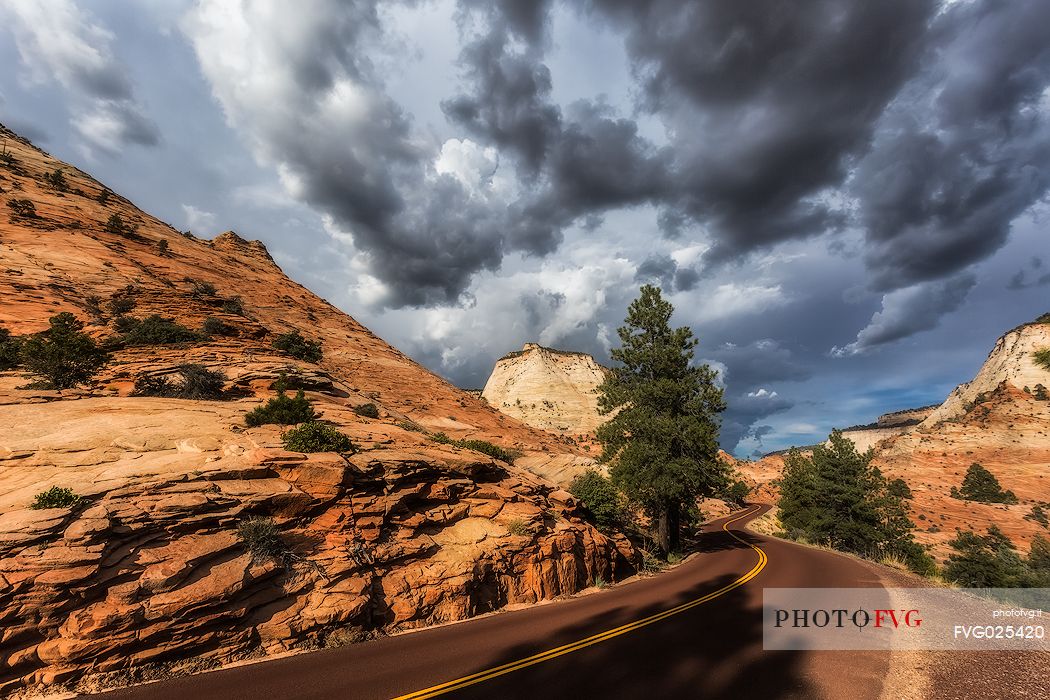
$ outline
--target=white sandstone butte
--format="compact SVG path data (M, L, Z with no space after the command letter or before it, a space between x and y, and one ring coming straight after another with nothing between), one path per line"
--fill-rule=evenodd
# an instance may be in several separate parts
M606 419L598 413L598 387L604 380L609 370L599 364L589 354L551 349L532 343L526 343L521 351L510 353L498 360L481 395L491 406L531 426L560 434L573 435L591 434Z

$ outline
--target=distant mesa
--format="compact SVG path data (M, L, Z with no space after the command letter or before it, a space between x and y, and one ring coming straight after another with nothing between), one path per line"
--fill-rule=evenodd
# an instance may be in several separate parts
M482 396L491 406L531 426L563 435L580 435L593 433L606 419L598 412L598 390L609 370L596 362L590 354L547 348L535 343L525 343L522 350L509 353L498 360L482 392Z

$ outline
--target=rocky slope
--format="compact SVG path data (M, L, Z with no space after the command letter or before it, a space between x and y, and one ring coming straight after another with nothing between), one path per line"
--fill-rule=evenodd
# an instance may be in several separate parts
M911 431L931 414L937 406L918 407L881 415L876 422L868 425L851 427L843 429L842 435L853 442L859 451L863 452L875 447L882 441Z
M916 535L920 542L930 545L934 554L942 559L951 552L946 543L955 537L956 529L983 531L995 523L1024 551L1036 534L1050 535L1050 529L1033 515L1033 506L1050 503L1050 401L1040 397L1037 385L1050 386L1050 372L1033 362L1034 351L1050 347L1050 323L1033 322L1002 335L973 381L958 386L939 407L885 415L872 429L845 433L862 448L875 447L874 463L889 477L905 479L913 493L912 515L918 527ZM951 487L960 487L967 468L977 461L996 475L1004 489L1014 491L1020 501L1017 505L985 504L951 498ZM772 455L739 468L753 480L765 485L771 496L776 497L775 482L783 468L783 455ZM892 422L910 422L922 418L919 424L888 426Z
M498 360L482 392L482 396L490 405L509 415L537 428L564 435L583 435L593 433L604 420L598 411L598 387L604 380L607 371L588 354L549 349L534 343L526 343L521 351L511 353Z
M195 657L206 664L250 655L343 642L361 635L458 619L513 603L531 602L579 590L598 576L608 581L628 573L635 555L627 542L610 540L584 522L572 497L526 467L427 439L429 431L485 440L519 452L538 467L585 457L575 446L510 418L428 372L343 313L284 276L262 245L228 232L210 242L183 235L1 127L7 153L0 165L0 323L17 335L41 331L56 312L72 311L99 339L116 336L114 303L133 304L129 316L164 315L194 329L213 317L232 327L234 335L172 345L121 348L89 387L61 392L29 389L21 372L0 373L0 693L26 683L72 680L85 674ZM280 376L304 389L323 419L336 425L356 443L356 455L285 452L276 426L245 427L244 414L271 396ZM231 401L192 401L128 396L137 375L164 375L187 361L225 372ZM274 518L288 551L278 558L253 558L237 535L237 524L256 516ZM323 343L320 363L298 361L270 347L275 335L294 329ZM35 495L53 486L72 488L83 500L73 508L29 509ZM7 205L12 199L32 201L36 214L26 217ZM362 417L353 410L366 402L377 404L379 418ZM64 171L64 189L44 179L57 169ZM127 228L106 226L116 213Z

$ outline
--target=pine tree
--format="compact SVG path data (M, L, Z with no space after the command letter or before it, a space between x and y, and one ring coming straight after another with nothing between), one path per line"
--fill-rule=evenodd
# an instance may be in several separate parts
M996 477L979 463L973 463L968 469L960 489L952 492L952 496L968 500L989 503L1000 503L1013 504L1017 503L1017 498L1012 491L1004 491Z
M834 548L876 558L889 555L902 557L914 571L931 571L935 563L914 540L912 533L914 525L910 519L906 502L899 489L871 464L873 452L858 453L854 444L838 431L833 431L827 444L815 447L810 458L795 450L789 453L781 480L780 519L790 536L828 545Z
M948 544L955 550L947 560L944 571L945 578L964 587L975 588L1006 588L1030 585L1028 569L1009 539L996 525L992 525L984 536L978 535L971 531L959 531L956 538Z
M719 414L726 409L722 391L715 383L716 373L707 365L696 366L692 362L697 341L688 327L670 328L673 306L662 298L659 288L649 285L641 287L639 298L630 305L624 326L617 330L622 346L611 351L612 359L619 363L599 388L599 406L602 413L613 417L596 431L603 448L601 460L611 465L610 476L616 486L646 511L656 524L656 543L665 554L678 547L682 507L723 490L728 484L728 468L718 457Z
M109 359L108 353L98 347L92 338L82 331L84 324L71 313L64 312L51 317L48 331L25 338L21 344L21 363L31 372L44 378L48 386L55 389L66 389L88 382Z

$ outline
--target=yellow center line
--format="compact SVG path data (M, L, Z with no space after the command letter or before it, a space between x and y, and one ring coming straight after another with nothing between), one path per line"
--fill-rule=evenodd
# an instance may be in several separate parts
M754 550L760 557L753 568L734 581L719 589L670 609L580 640L444 683L397 697L392 700L418 700L435 697L562 656L644 627L703 604L747 583L759 574L766 565L768 558L763 550L740 537L728 529L729 525L758 511L762 506L755 506L754 510L749 510L725 522L722 527L730 536Z

